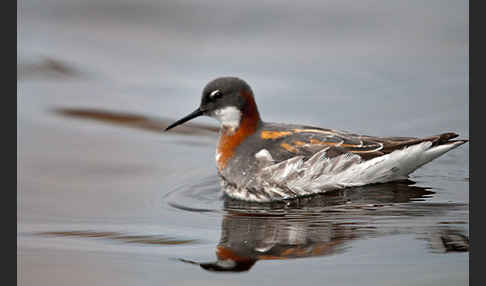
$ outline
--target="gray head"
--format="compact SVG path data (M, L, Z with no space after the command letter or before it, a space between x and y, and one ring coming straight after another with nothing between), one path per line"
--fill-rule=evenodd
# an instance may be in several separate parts
M202 92L200 107L190 114L172 124L166 128L166 131L176 126L202 115L213 117L219 121L223 125L234 129L238 127L243 116L255 116L259 117L253 97L253 93L250 86L244 81L236 77L221 77L213 80L206 85Z
M252 94L252 91L249 85L244 81L235 77L220 77L208 83L203 90L202 95L200 109L209 112L214 112L215 110L227 107L234 107L240 110L243 110L245 103L245 98L241 96L242 92Z

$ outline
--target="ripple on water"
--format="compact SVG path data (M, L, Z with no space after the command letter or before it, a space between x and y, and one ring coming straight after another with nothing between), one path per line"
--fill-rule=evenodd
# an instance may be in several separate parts
M427 188L415 186L413 181L373 185L347 189L285 201L266 203L243 202L223 196L218 176L205 176L191 180L178 186L163 199L172 209L201 213L209 212L221 214L222 218L220 240L215 249L217 260L210 262L198 262L184 257L177 260L196 265L208 271L249 271L259 260L292 259L337 254L348 250L351 241L368 237L378 237L401 234L414 234L417 239L426 240L430 252L468 251L469 242L467 232L463 227L467 225L467 204L451 203L435 203L428 201L436 193Z
M85 230L81 230L79 231L50 231L34 233L34 234L42 236L67 237L92 238L103 238L127 243L131 243L151 245L170 245L191 244L199 242L193 239L185 239L170 237L163 235L132 235L116 232L105 232Z
M179 210L203 213L207 212L220 213L236 212L268 214L284 214L288 215L344 212L349 213L364 212L372 210L375 214L380 213L410 216L415 215L424 215L444 209L452 210L465 207L465 204L455 203L431 203L426 201L434 196L435 192L426 187L417 186L411 180L395 183L378 184L360 187L348 188L341 190L307 196L295 199L263 203L248 202L230 198L225 196L220 184L220 178L216 175L206 175L193 178L177 186L165 195L163 199L168 206Z
M204 213L210 212L221 213L224 200L223 194L220 188L219 179L218 175L211 175L207 176L194 178L176 187L164 196L164 200L167 205L173 208L185 211Z

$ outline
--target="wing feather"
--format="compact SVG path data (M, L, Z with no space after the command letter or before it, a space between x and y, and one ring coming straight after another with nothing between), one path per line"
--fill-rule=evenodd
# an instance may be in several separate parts
M328 151L328 156L333 157L333 153L336 156L348 152L358 155L363 159L366 160L381 156L403 148L424 142L429 141L435 145L442 144L453 138L458 136L454 133L446 133L434 136L424 138L408 137L379 137L355 134L343 131L310 127L301 127L293 125L289 125L284 131L281 126L276 126L268 125L272 128L261 132L261 139L279 144L279 159L283 159L298 155L308 158L317 152L327 147L335 147Z
M331 130L312 129L308 128L304 129L298 129L296 128L281 134L285 134L277 139L281 141L279 146L284 149L283 152L286 151L295 155L300 155L309 156L327 147L336 147L331 150L330 155L332 158L332 154L339 155L346 152L354 153L359 155L364 154L372 154L381 155L384 153L377 152L383 148L383 143L370 140L365 140L357 136L344 135L338 132Z

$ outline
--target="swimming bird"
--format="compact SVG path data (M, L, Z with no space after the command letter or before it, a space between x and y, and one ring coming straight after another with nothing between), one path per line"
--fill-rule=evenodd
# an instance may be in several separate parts
M404 180L413 172L420 167L447 152L469 141L468 139L451 140L459 135L449 132L423 138L409 137L381 137L362 135L331 129L292 124L271 123L262 121L250 86L242 79L235 77L220 77L209 82L203 89L200 106L193 112L167 127L166 131L199 116L209 116L216 119L220 122L219 140L216 151L216 163L224 192L230 197L247 201L264 202L287 199L350 187Z

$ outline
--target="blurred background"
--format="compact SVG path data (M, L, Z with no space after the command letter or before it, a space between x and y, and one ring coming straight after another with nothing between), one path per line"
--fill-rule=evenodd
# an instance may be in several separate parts
M417 130L422 136L427 132L441 132L426 125L444 124L441 128L462 129L467 118L468 46L468 10L466 1L415 1L399 2L377 1L305 1L297 5L292 1L247 1L235 3L216 1L205 3L198 1L109 1L52 0L48 1L19 1L18 61L23 69L20 78L23 82L36 77L52 75L34 71L32 65L41 64L46 58L58 61L74 71L69 79L90 80L90 89L83 97L116 97L120 108L178 117L197 105L202 87L210 80L221 75L235 75L243 78L253 87L264 118L269 121L305 122L367 132L377 131L401 133L410 120L420 120L427 130ZM348 120L345 114L359 112L368 120L358 123ZM72 97L82 92L69 89L60 91L64 97ZM432 111L443 113L438 121L426 116ZM385 117L407 119L391 123ZM144 97L151 97L151 105L143 102Z
M109 284L171 281L175 284L193 279L205 284L217 284L213 277L200 272L187 276L187 269L198 270L195 266L172 262L167 258L184 256L192 259L211 260L220 235L221 214L204 215L176 210L168 206L166 197L188 180L199 181L216 175L214 160L216 122L208 118L201 118L171 134L160 132L167 124L189 113L198 106L202 89L207 82L219 76L239 76L251 85L264 121L306 124L380 136L427 136L449 131L459 133L462 138L469 138L468 2L455 0L409 1L364 0L360 1L239 1L71 0L19 0L17 13L18 159L18 284L54 285L98 283ZM396 266L365 267L362 284L386 285L404 268L412 274L404 284L446 281L453 285L467 284L468 254L442 258L419 251L411 253L392 244L393 239L385 239L339 257L350 275L331 267L332 271L308 276L306 282L321 281L323 275L335 282L352 283L361 267L353 263L367 255ZM435 194L426 198L427 203L462 205L445 217L443 213L425 223L411 220L407 226L418 226L411 233L422 233L441 222L457 223L462 232L468 232L469 171L468 167L469 145L465 144L417 171L412 178L423 187L432 188ZM270 263L235 282L228 276L223 281L243 284L272 278L285 283L285 276L303 268L289 262L282 266ZM74 238L61 235L72 232L110 238L109 233L124 237L136 235L146 238L141 246L88 240L84 234ZM177 204L221 211L222 203L213 192L210 199L177 197ZM430 276L437 262L446 264L443 276ZM385 258L375 254L378 244L391 251ZM395 256L404 256L408 266L393 264ZM408 234L399 238L416 247L417 241ZM206 185L217 191L217 183L211 179ZM335 262L320 259L320 263L330 266ZM58 233L45 238L38 233ZM401 221L396 223L396 229L403 230ZM319 267L310 260L306 267Z

